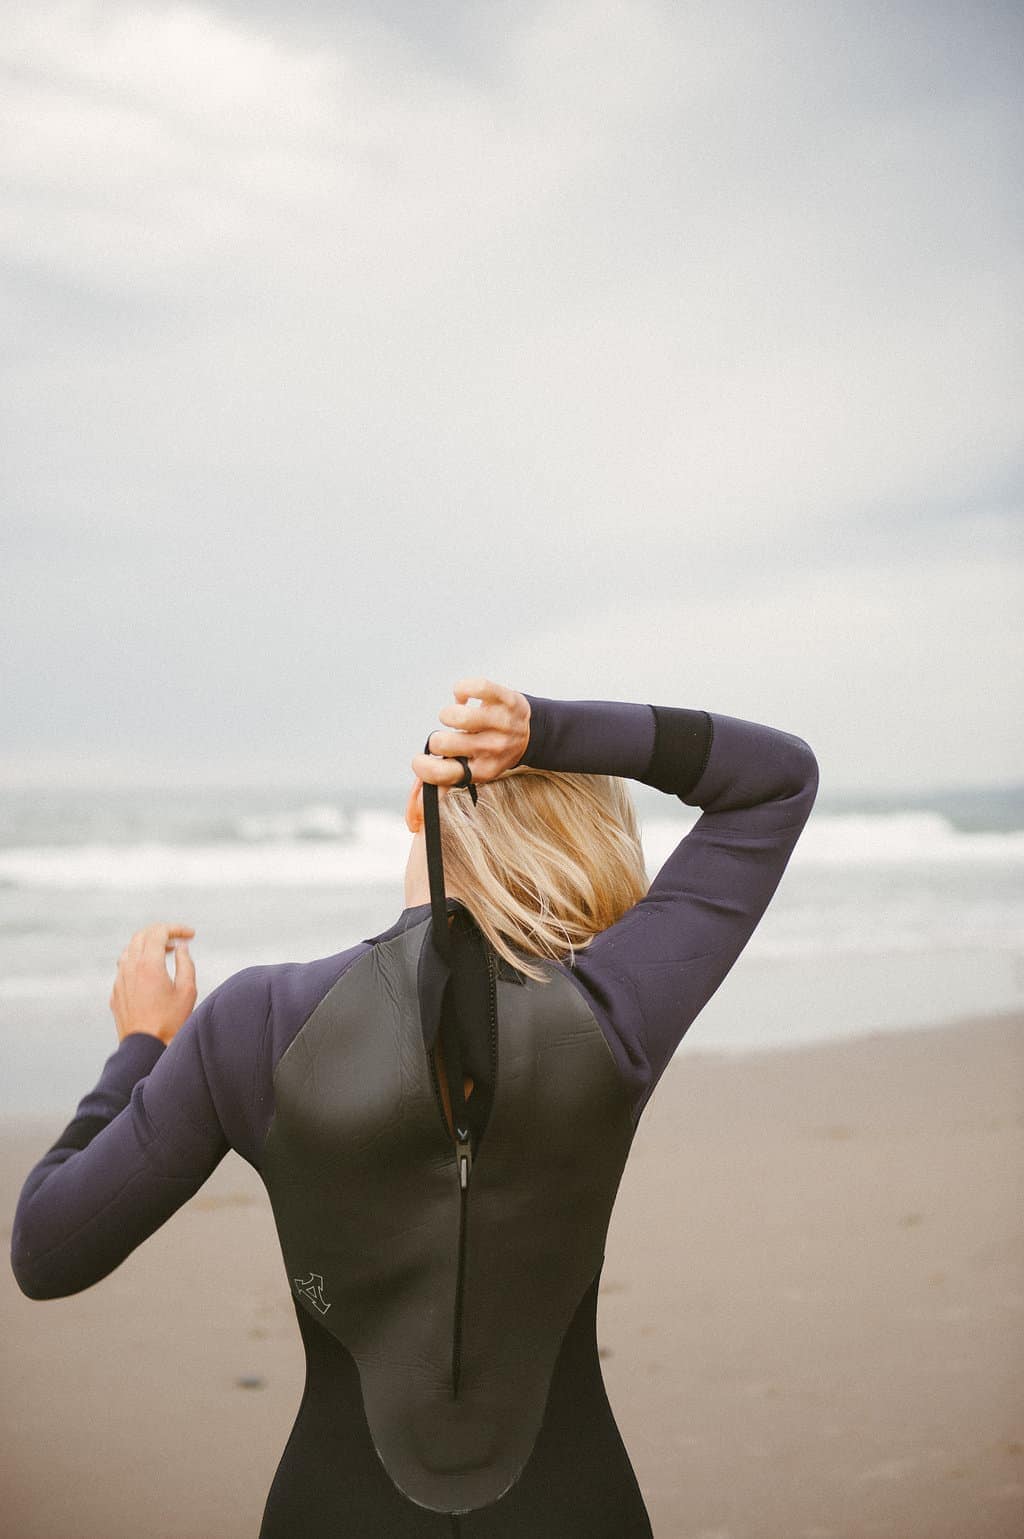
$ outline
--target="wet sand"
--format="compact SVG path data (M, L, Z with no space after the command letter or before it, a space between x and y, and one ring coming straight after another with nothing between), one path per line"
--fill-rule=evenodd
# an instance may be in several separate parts
M1013 1539L1024 1533L1024 1016L1009 1015L930 1029L736 1058L684 1050L671 1066L643 1118L609 1234L598 1326L607 1388L660 1539ZM255 1539L267 1491L301 1398L305 1366L269 1204L257 1175L232 1152L192 1200L104 1281L68 1299L34 1302L20 1294L7 1263L0 1284L3 1383L0 1536L16 1539ZM0 1124L0 1189L5 1249L20 1183L68 1118Z

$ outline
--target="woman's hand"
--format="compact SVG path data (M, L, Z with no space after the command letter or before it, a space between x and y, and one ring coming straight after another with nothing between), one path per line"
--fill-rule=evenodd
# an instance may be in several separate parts
M413 771L421 781L444 786L456 785L463 777L463 767L457 757L467 756L473 781L478 784L493 780L519 763L529 743L530 706L524 694L480 677L460 680L452 690L457 704L443 706L437 717L451 730L431 732L427 744L429 751L415 755L411 761ZM481 704L471 705L466 703L472 696Z
M196 933L191 926L154 923L136 932L122 952L109 1002L120 1039L135 1031L154 1035L167 1045L194 1009L197 996L194 964L185 942L175 948L171 937L191 937ZM175 953L174 981L168 974L165 961L166 952L173 949Z

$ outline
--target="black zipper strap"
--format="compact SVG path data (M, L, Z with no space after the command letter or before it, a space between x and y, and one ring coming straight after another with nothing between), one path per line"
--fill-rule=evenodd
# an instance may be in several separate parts
M453 1125L458 1147L460 1186L466 1188L472 1157L470 1133L466 1112L461 1035L451 973L455 960L448 920L448 901L445 894L437 784L423 782L424 821L431 909L432 935L434 946L442 961L447 977L438 981L441 990L439 999L440 1032L446 1067ZM464 768L464 778L461 784L467 786L476 801L476 789L471 783L471 772L467 757L459 756ZM430 733L423 752L429 753Z
M478 799L477 789L473 781L471 768L469 762L468 756L460 755L454 755L455 760L463 765L463 775L461 779L453 784L449 789L459 789L464 788L469 789L474 806ZM430 738L433 734L433 728L425 743L423 752L428 755L439 757L450 757L441 755L433 755L429 747Z
M468 788L474 805L476 805L478 797L477 789L472 779L472 773L467 756L455 756L464 767L462 779L454 785L453 789Z
M445 963L451 962L451 949L448 929L438 804L439 799L438 786L432 782L423 782L424 830L425 834L434 945ZM463 765L463 779L452 788L469 788L474 804L477 800L477 789L472 783L470 767L467 756L456 756ZM431 732L427 737L423 751L428 755Z

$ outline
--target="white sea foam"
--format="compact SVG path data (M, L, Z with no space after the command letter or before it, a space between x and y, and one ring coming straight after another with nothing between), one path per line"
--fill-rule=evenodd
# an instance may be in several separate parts
M131 844L95 842L59 846L11 847L0 850L0 883L18 886L86 890L108 889L264 887L358 887L393 882L403 869L411 840L403 819L392 814L369 811L355 817L350 840L265 837L248 842L178 843L147 841Z
M337 806L325 803L311 803L294 810L239 816L236 824L239 836L244 841L260 842L265 841L285 842L290 840L349 839L354 832L352 822Z
M333 807L311 805L294 812L240 819L242 839L202 843L146 841L137 843L89 842L66 845L10 846L0 850L0 884L31 888L110 890L157 888L308 887L358 887L393 882L404 867L411 839L402 817L386 810L364 810L348 820ZM963 833L937 812L911 811L887 814L855 814L812 817L797 845L790 865L834 869L979 865L1012 868L1024 865L1024 831ZM643 825L643 846L652 878L697 818L688 823L677 819L648 819Z
M998 832L965 832L958 829L940 813L921 809L887 813L814 814L804 829L792 857L792 864L835 868L967 864L1024 865L1024 831ZM643 826L644 850L653 875L682 837L679 820L649 819Z

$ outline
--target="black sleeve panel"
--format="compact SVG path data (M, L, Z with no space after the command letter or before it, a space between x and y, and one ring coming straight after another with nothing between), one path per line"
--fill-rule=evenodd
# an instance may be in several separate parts
M708 762L713 738L713 725L709 713L703 710L652 705L655 721L655 741L649 768L642 778L643 782L663 792L683 797L690 793L700 780Z

